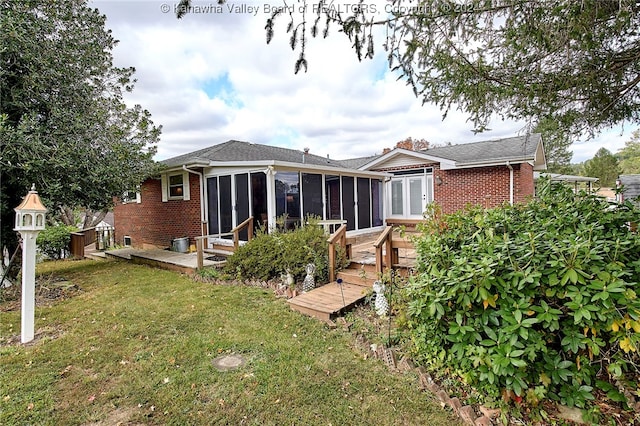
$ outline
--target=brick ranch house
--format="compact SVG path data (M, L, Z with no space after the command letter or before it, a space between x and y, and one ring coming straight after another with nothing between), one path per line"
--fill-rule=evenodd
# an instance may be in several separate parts
M287 217L280 225L290 227L300 223L310 213L326 220L342 220L351 234L381 230L387 224L414 224L422 219L426 204L436 201L445 213L456 211L469 204L478 204L488 208L505 203L519 203L534 195L534 171L547 169L542 139L538 133L521 136L414 151L397 148L383 155L345 160L335 160L296 150L237 141L231 141L162 161L166 168L160 175L147 179L136 193L129 193L115 203L114 216L117 242L136 247L169 247L173 238L189 237L192 245L196 236L226 233L252 215L256 225L272 226L278 218Z

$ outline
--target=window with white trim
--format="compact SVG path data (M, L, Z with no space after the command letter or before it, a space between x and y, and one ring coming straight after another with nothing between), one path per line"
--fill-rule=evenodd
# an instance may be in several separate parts
M141 201L140 186L137 186L135 190L129 190L124 192L121 199L123 204L134 203L141 203Z
M161 175L162 185L162 201L165 202L171 200L189 200L190 198L189 177L188 172L181 172L177 173L172 173Z

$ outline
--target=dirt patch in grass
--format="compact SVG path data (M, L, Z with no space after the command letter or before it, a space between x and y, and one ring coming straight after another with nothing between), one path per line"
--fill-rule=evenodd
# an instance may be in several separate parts
M139 414L140 410L136 408L129 407L127 408L118 408L110 412L105 419L97 422L86 423L82 426L109 426L113 425L128 426L134 426L143 425L145 424L136 421L132 421L133 418Z
M64 335L64 330L59 326L47 326L36 330L33 340L23 345L21 342L21 335L17 334L11 335L5 338L0 337L0 348L10 346L31 346L36 344L44 340L53 340L58 338Z
M50 306L54 303L74 297L82 292L82 289L76 284L60 276L50 275L45 276L40 276L36 278L35 289L35 298L36 306ZM4 301L0 305L0 312L7 312L20 310L21 306L21 284L19 283L11 287L0 290L0 301Z

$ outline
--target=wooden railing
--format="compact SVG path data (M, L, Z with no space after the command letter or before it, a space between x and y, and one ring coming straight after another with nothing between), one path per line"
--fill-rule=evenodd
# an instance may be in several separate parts
M239 233L246 228L247 230L247 241L251 241L253 237L253 217L251 216L245 220L245 221L238 225L231 231L233 234L234 250L238 248L239 244Z
M219 238L232 236L233 246L233 251L235 252L239 246L240 242L240 234L245 228L247 231L247 241L252 241L254 230L253 217L251 216L231 230L230 232L195 237L197 253L197 269L202 269L204 265L204 254L208 245L208 240L214 238Z
M376 273L383 274L385 265L388 269L392 268L393 263L392 260L392 246L393 226L387 226L375 242L374 246L376 254ZM384 256L383 253L383 247L384 249Z
M71 255L75 258L84 258L84 250L86 246L91 244L95 242L96 238L96 227L92 227L71 233L71 238L69 246L69 250Z
M412 241L405 238L401 239L393 239L393 227L388 225L378 238L374 244L376 255L376 273L381 274L387 269L393 269L393 267L399 263L399 249L413 249L414 245Z
M335 280L336 274L337 247L341 247L349 260L351 258L350 247L347 242L346 232L347 228L346 224L342 224L328 239L329 247L328 263L329 281L332 282Z

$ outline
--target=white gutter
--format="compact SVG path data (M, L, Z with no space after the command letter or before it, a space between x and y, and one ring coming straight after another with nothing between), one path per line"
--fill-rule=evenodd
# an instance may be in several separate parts
M190 173L196 174L199 178L200 197L201 211L201 237L207 234L203 233L202 224L206 223L206 204L204 196L204 177L202 173L189 169L185 164L182 169Z
M212 161L208 164L208 167L229 167L252 168L260 168L260 171L269 166L280 169L280 171L286 170L297 171L322 171L326 174L355 176L366 177L364 176L383 178L383 177L392 176L392 174L384 172L377 172L352 169L341 167L317 165L306 163L305 164L279 161L275 160L262 160L260 161L228 161L226 162Z
M506 165L509 170L510 177L510 181L509 185L510 185L509 191L510 199L510 205L514 205L514 171L512 166L509 161L508 162L507 160Z
M471 168L481 167L500 166L504 165L505 161L511 164L518 164L533 161L529 158L503 158L501 159L496 159L484 161L464 162L457 162L453 165L445 165L441 164L441 170L449 170Z

